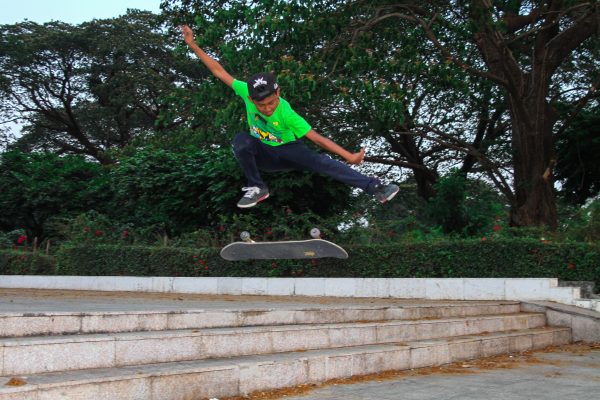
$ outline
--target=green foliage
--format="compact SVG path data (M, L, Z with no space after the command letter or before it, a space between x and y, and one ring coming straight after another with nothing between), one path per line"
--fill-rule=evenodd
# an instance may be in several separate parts
M202 229L212 229L238 221L246 221L247 225L240 230L257 229L263 231L269 227L300 226L293 216L305 214L304 220L316 224L318 219L325 219L337 214L352 202L349 187L325 177L303 172L270 173L266 176L273 196L259 208L249 211L239 209L236 204L243 192L239 190L244 184L239 167L229 148L215 148L210 151L194 149L180 152L154 148L140 150L130 156L123 156L118 164L107 168L75 156L60 156L50 153L23 153L15 151L0 154L0 202L3 212L0 216L0 230L25 229L31 237L42 239L51 235L53 240L83 240L101 230L100 238L105 242L121 242L120 236L127 230L128 242L155 243L166 235L170 238Z
M365 196L359 196L354 205L338 218L338 223L341 231L335 241L355 245L413 243L427 240L436 241L444 238L444 236L440 229L431 222L427 212L427 201L417 195L416 186L412 179L400 184L400 190L393 200L383 205L373 201Z
M135 244L141 235L133 226L116 222L105 215L92 210L81 214L73 218L63 221L61 228L61 235L66 243L85 243L98 245L99 244ZM145 228L147 232L151 228Z
M28 233L23 229L15 229L15 230L4 233L0 231L0 249L5 248L10 248L18 244L19 238L26 238ZM19 243L22 244L24 243Z
M461 175L457 173L452 173L439 181L436 185L436 196L430 200L430 213L432 217L443 229L445 233L455 233L460 232L466 227L467 211L465 202L466 198L466 179Z
M158 149L141 150L130 157L123 158L119 164L111 170L111 179L115 193L115 203L121 206L113 213L118 219L141 226L162 225L168 234L189 231L195 227L209 224L217 214L226 210L233 204L238 193L230 189L236 187L241 187L240 177L234 158L229 151L217 149L210 151L190 150L186 152L175 152Z
M572 124L557 141L557 159L556 176L561 182L561 194L569 201L580 205L590 198L597 196L600 192L600 165L597 161L597 157L600 151L600 102L596 101L595 107L588 111L582 111Z
M213 256L211 261L218 262L216 250L204 249L185 249L165 247L151 247L100 245L80 245L75 247L66 246L61 249L57 255L58 262L57 269L57 274L76 275L81 271L81 265L87 265L84 275L106 275L163 276L167 273L171 276L203 276L205 272L203 263L196 264L197 260L206 260L211 253Z
M6 235L1 232L0 233L0 249L9 248L14 245L14 240L11 240L8 235Z
M124 159L111 170L111 180L115 195L114 203L119 207L110 213L115 219L138 226L162 226L169 236L175 236L201 228L229 224L239 215L250 215L255 216L243 230L249 230L253 226L259 229L280 224L289 224L281 210L288 209L293 213L313 213L325 218L337 213L351 202L350 190L347 186L324 177L308 173L292 172L265 174L272 196L259 207L250 211L241 210L235 206L242 194L240 190L244 183L240 170L230 148L214 148L210 150L190 150L179 152L157 149L142 150Z
M291 2L287 1L251 2L175 0L163 2L163 12L172 24L195 22L199 45L214 54L234 76L248 76L249 72L270 68L278 74L284 95L317 127L345 145L371 144L372 162L411 169L416 176L420 195L428 199L441 171L459 165L463 173L486 171L511 202L513 224L556 226L551 188L531 184L554 156L552 143L556 120L551 111L557 100L579 107L592 97L597 84L598 38L594 34L598 10L591 2L572 8L573 2L555 4L557 14L533 11L530 3L502 2L483 3L461 2L357 2L331 1ZM506 176L511 161L517 171L511 179ZM222 97L222 101L231 104L231 98ZM560 122L570 123L564 116ZM459 220L449 224L465 224Z
M574 207L570 208L571 215L563 217L564 224L561 228L560 234L566 239L569 240L593 243L598 243L600 240L600 200L594 200L582 207Z
M510 130L514 128L507 111L506 95L495 82L485 79L486 67L478 44L471 38L485 26L501 37L510 31L503 13L524 11L505 2L486 9L471 9L468 4L428 2L416 12L413 3L320 1L300 2L278 0L263 2L163 1L165 27L156 15L136 11L112 20L97 20L77 26L57 22L41 25L31 22L0 26L0 110L6 117L27 119L29 126L18 147L86 154L112 166L105 169L84 159L12 152L2 156L0 163L0 230L26 229L29 236L54 236L71 242L148 244L165 243L220 245L233 239L244 229L266 239L302 237L313 226L356 244L440 242L446 234L464 237L490 236L493 226L502 226L502 209L496 195L486 187L450 174L435 185L443 172L457 165L465 176L475 170L510 171ZM235 208L243 178L228 147L232 134L245 128L241 101L193 58L174 27L181 22L194 25L197 42L240 80L259 70L276 71L284 96L317 129L352 150L368 144L374 174L395 178L400 166L415 172L410 190L431 201L425 205L401 195L390 204L375 209L372 201L350 196L350 188L322 177L298 172L266 175L273 196L250 211ZM585 108L559 143L559 170L566 192L580 202L596 194L594 153L595 108ZM598 39L590 38L582 49L574 52L559 66L548 97L558 99L571 111L580 105L574 100L596 79ZM529 36L544 32L527 25L507 37L517 73L532 67L530 44ZM597 218L590 214L574 214L566 237L594 241ZM559 13L556 21L582 12L582 17L555 28L578 24L591 8L587 5ZM502 227L494 236L546 235L536 229L516 231ZM506 185L500 189L510 198L512 189ZM419 25L412 20L427 17L427 24ZM469 73L468 66L485 74ZM570 114L559 113L563 122Z
M103 169L100 165L87 162L80 156L61 156L51 153L23 153L15 151L0 154L0 218L0 230L12 230L23 227L32 236L41 239L44 235L44 226L50 218L74 216L89 209L102 209L110 198L109 182Z
M188 232L184 232L177 236L170 236L163 224L145 225L138 225L131 223L124 223L93 211L81 214L76 217L65 222L61 229L61 235L64 239L63 243L67 245L146 245L202 248L207 247L213 247L220 248L229 243L239 239L241 232L249 231L253 239L259 241L288 240L308 239L310 230L314 227L319 227L324 238L330 238L342 236L337 232L337 218L324 219L309 211L302 213L295 213L290 207L282 207L278 214L269 214L269 218L263 218L255 213L224 215L219 216L218 220L209 226L202 226Z
M25 150L50 150L70 154L86 154L105 164L112 163L111 151L129 144L133 140L170 128L160 124L159 114L169 109L169 103L163 101L161 97L176 88L189 88L201 75L197 64L171 52L172 46L160 25L159 17L147 12L132 11L118 18L102 20L98 19L75 26L60 22L52 22L41 25L27 20L18 24L0 26L0 68L3 72L0 84L0 114L27 122L23 136L12 146Z
M490 188L482 183L468 181L462 174L455 171L442 178L436 185L436 196L429 201L427 210L434 223L440 226L445 234L456 234L467 237L471 237L481 235L488 231L503 212L499 196Z
M461 158L459 154L429 139L432 130L470 142L478 123L489 124L489 131L499 135L503 130L492 130L499 117L491 118L492 111L498 109L501 116L505 106L492 86L478 77L471 76L443 57L429 41L421 28L401 18L383 18L376 25L365 22L380 8L361 2L316 1L306 2L272 1L268 4L224 1L211 2L191 1L164 1L163 6L164 15L174 25L185 23L195 26L197 44L217 58L231 74L241 79L259 70L271 70L277 74L283 95L314 127L350 149L369 144L370 156L377 156L376 173L382 176L386 174L380 164L395 165L394 161L406 162L423 175L417 181L420 194L426 198L432 194L430 188L446 160ZM239 101L223 91L221 82L214 79L206 82L193 101L199 104L196 125L207 126L206 137L215 135L214 120L225 125L215 133L239 129ZM468 42L468 33L459 26L433 24L443 43L461 43L453 48L456 58L470 58L476 47ZM495 136L487 135L485 143L478 139L482 155L499 146ZM207 110L199 105L219 101L219 109ZM506 155L505 151L496 151L489 154ZM389 9L382 3L381 11ZM394 166L390 172L399 172Z
M532 239L496 239L487 241L477 240L466 240L430 242L407 244L359 246L347 246L350 258L346 260L329 259L305 260L227 262L220 258L217 249L99 245L64 246L57 255L57 274L74 275L192 276L226 276L287 277L294 276L317 277L364 277L381 278L388 277L449 278L472 277L483 278L556 277L562 280L579 280L600 282L600 248L598 244L569 243L550 243Z
M0 249L0 274L5 275L51 275L55 274L56 261L54 257L43 255L39 253L26 251L6 250Z

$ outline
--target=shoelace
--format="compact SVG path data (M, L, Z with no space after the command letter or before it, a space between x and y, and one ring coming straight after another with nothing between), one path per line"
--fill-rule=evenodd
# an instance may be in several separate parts
M256 187L243 187L242 190L246 192L243 197L251 198L260 192L260 188Z

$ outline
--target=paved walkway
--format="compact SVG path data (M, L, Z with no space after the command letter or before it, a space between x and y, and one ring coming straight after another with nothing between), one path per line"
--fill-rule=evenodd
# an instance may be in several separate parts
M256 396L257 399L316 400L357 400L362 399L393 400L537 400L596 399L600 397L600 346L572 345L551 352L538 352L524 355L495 357L491 359L460 363L446 367L400 372L392 376L379 376L363 382L330 384L310 390L304 389L304 394L295 394L291 391L270 396Z

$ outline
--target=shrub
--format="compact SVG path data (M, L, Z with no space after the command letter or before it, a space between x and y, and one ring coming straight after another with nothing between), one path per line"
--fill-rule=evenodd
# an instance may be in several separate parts
M53 217L76 215L84 210L103 207L111 196L105 171L100 165L92 163L79 156L61 156L51 153L23 153L16 150L0 154L0 218L0 229L9 230L24 228L30 237L37 237L41 239L46 236L44 226L47 220Z
M554 277L564 280L594 281L600 285L600 246L596 244L574 243L553 243L531 239L499 239L490 240L468 240L389 245L347 246L350 258L346 260L330 259L296 260L260 260L237 262L229 262L220 258L218 248L186 248L101 245L83 245L64 247L57 254L57 274L74 275L191 276L304 277L390 277L447 278L476 277L483 278Z
M291 270L286 269L286 265L294 262L255 261L247 263L232 263L224 260L220 257L218 248L197 248L129 246L99 245L91 246L79 245L63 247L57 254L57 274L64 275L119 276L210 276L291 276Z
M44 255L36 252L9 250L0 250L0 274L5 275L54 275L56 263L53 257Z

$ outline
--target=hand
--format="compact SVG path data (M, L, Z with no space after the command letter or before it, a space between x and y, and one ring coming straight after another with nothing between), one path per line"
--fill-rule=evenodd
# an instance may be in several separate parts
M194 36L192 29L187 25L182 25L179 27L183 35L184 41L189 44L190 43L195 43Z
M362 148L359 152L351 154L346 160L349 164L352 164L357 165L362 163L364 159L365 154L365 150L366 149Z

